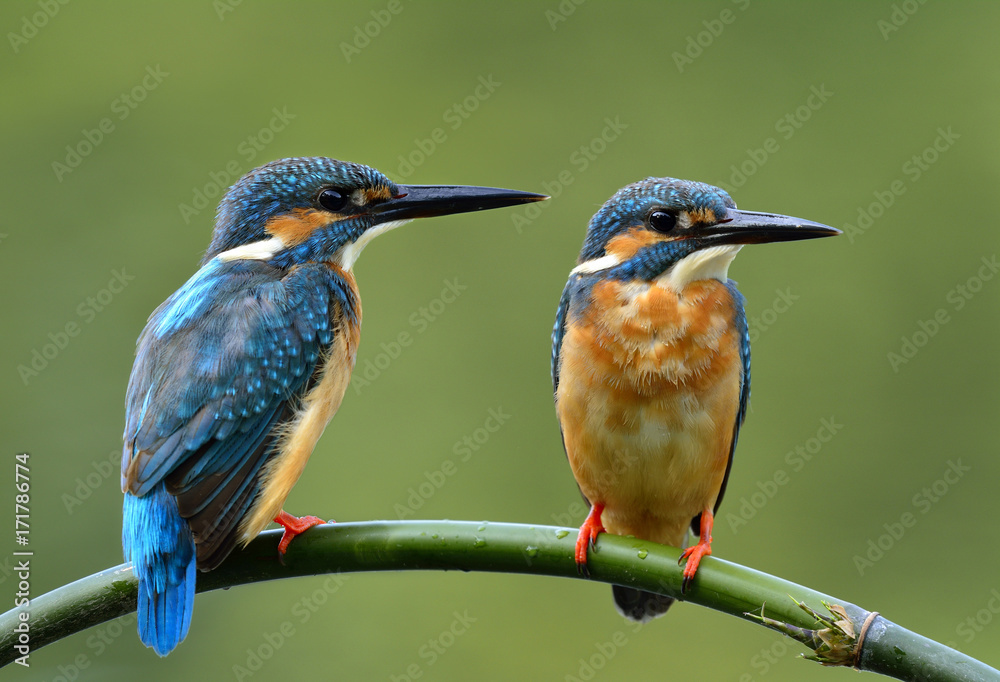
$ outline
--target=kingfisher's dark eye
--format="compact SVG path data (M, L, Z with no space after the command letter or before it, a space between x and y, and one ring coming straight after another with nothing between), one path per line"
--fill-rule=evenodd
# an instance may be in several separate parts
M330 187L321 191L317 199L319 204L325 209L329 211L335 212L343 209L347 202L347 197L339 191Z
M677 223L677 215L663 211L653 211L649 216L648 222L651 228L658 232L666 234L671 232L675 227Z

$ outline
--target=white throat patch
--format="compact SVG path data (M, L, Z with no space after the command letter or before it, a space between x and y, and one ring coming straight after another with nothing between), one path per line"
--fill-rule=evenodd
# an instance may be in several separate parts
M216 258L221 261L228 261L245 259L260 260L268 260L284 247L284 244L280 238L275 237L270 239L246 244L231 249L218 254Z
M585 274L592 274L604 270L609 269L621 264L622 261L615 255L605 255L605 256L583 262L575 267L570 273L570 275Z
M711 247L699 250L685 257L676 263L657 279L675 291L680 292L691 282L708 279L715 279L725 283L728 278L728 268L743 245L724 245Z
M350 270L364 248L370 242L376 237L386 232L410 222L410 220L398 220L384 223L374 226L363 233L355 242L348 244L341 248L334 258L344 270Z

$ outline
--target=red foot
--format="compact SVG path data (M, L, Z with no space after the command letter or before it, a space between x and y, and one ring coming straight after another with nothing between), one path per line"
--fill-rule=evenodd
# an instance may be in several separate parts
M295 517L282 510L273 521L284 527L284 532L278 546L279 555L283 556L293 539L313 526L326 523L326 521L314 516Z
M714 519L711 509L705 509L702 513L700 527L700 539L697 544L684 550L678 563L687 562L683 572L682 593L687 591L694 578L702 558L711 554L712 531Z
M580 574L588 575L587 564L587 556L588 546L593 547L599 534L605 531L601 521L601 516L604 509L604 504L594 503L587 518L580 528L575 549L575 558Z

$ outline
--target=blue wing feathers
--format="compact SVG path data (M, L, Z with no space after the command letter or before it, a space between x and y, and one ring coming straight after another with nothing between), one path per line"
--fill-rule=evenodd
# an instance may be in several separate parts
M734 320L739 339L739 351L742 370L740 388L740 398L737 414L734 422L732 439L727 467L713 511L717 513L726 490L741 427L744 421L750 397L750 346L748 325L745 310L745 299L737 287L736 282L728 279L726 286L732 297L736 312ZM692 529L697 535L699 531L700 513L692 523Z
M334 310L346 314L346 322L357 324L357 301L352 287L320 263L281 271L258 261L221 262L212 260L154 312L140 338L126 401L126 425L121 477L125 494L123 548L140 581L139 628L142 641L164 656L186 635L192 609L196 568L213 568L233 549L240 521L259 492L259 473L272 452L274 426L293 415L293 406L310 385L319 359L336 332Z
M183 440L184 432L176 431L166 438L161 440L157 444L157 452L169 453L169 456L153 457L146 451L139 454L136 463L142 475L135 478L135 483L129 486L129 490L134 494L139 496L146 495L184 456L186 451L180 446ZM131 453L127 449L127 455Z
M330 286L309 276L315 287L292 287L265 279L256 285L239 275L227 285L215 285L215 296L230 303L211 306L195 325L192 317L187 325L177 322L182 319L167 305L154 314L141 341L131 387L153 392L152 407L126 436L136 456L123 461L123 473L131 464L134 482L148 490L148 482L161 479L211 438L228 438L237 427L253 428L243 421L268 420L275 404L289 399L298 392L312 374L304 358L319 358L319 335L330 337ZM171 334L160 338L148 333L149 328L160 329L159 317L174 319ZM309 336L302 335L304 311L311 317ZM281 347L295 347L295 353L277 352ZM216 270L216 278L225 278L226 270ZM129 407L137 403L130 389ZM189 299L176 295L167 302ZM141 380L159 374L158 381ZM156 371L166 367L170 372Z
M195 414L184 429L185 439L183 443L183 449L186 451L194 451L209 439L213 433L218 434L216 411L209 406L205 406Z
M734 281L729 280L726 285L733 297L734 305L737 311L735 323L739 336L741 364L742 368L739 409L734 429L733 448L735 448L739 431L745 418L750 396L750 375L751 362L749 332L745 309L745 298L738 290Z
M221 261L213 259L200 268L183 286L155 310L150 317L149 326L155 335L163 336L186 324L203 316L213 300L214 290L218 283L217 274L224 265Z
M237 542L239 523L259 492L259 472L271 453L272 436L267 436L244 457L239 468L226 477L224 486L220 486L217 477L204 477L186 491L177 495L178 508L187 521L196 539L198 566L204 570L210 570L222 562ZM286 405L274 418L274 424L286 418L293 412ZM177 470L170 479L182 476L182 470ZM168 479L168 490L171 490L172 480Z
M551 361L551 372L553 384L553 392L557 391L559 380L559 364L562 341L566 330L566 320L571 299L571 292L573 280L572 277L567 283L562 293L551 338L552 342Z
M266 419L259 419L247 424L253 428L237 431L235 435L227 438L214 440L195 457L190 457L188 466L174 471L170 477L171 491L175 495L189 492L192 487L200 483L210 471L223 478L215 478L219 487L224 487L239 468L244 458L259 445L273 427L281 407L277 406ZM200 506L189 509L192 514L201 510L210 499L206 499ZM184 515L190 515L186 509Z

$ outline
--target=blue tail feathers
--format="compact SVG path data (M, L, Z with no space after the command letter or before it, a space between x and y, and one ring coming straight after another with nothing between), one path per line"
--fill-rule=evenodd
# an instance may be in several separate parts
M134 572L139 582L138 601L138 630L141 641L161 656L165 656L187 636L192 614L197 572L194 541L186 521L180 516L175 499L166 491L164 483L160 483L146 495L137 497L128 492L124 495L122 540L125 560L132 563Z

